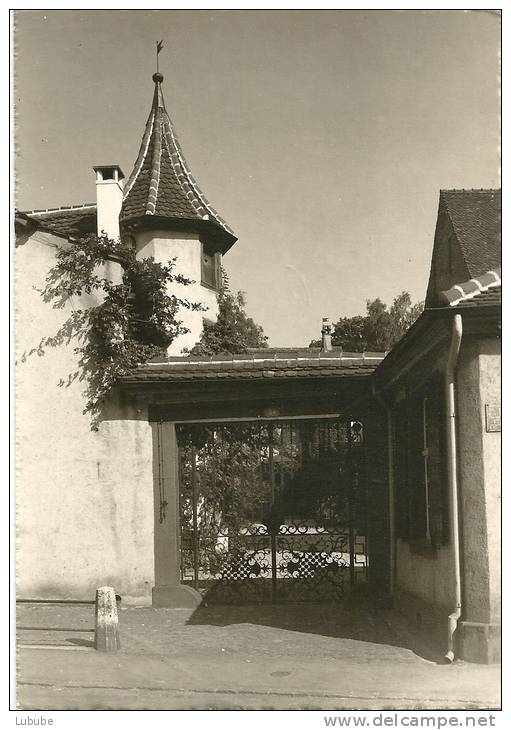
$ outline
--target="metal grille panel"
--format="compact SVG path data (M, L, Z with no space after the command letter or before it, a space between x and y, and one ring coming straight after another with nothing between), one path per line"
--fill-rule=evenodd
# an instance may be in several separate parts
M354 447L350 425L337 420L304 421L183 426L179 428L182 581L202 591L210 602L237 602L335 600L343 597L346 587L367 579L367 542L359 474L360 467L353 458Z

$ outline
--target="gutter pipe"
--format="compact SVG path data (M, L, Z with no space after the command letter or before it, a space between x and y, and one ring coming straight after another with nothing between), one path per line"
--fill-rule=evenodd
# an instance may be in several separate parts
M388 462L388 490L389 512L389 535L390 545L389 584L391 597L394 593L396 553L395 546L395 511L394 488L394 462L393 439L393 427L392 410L389 404L376 389L375 385L373 380L372 385L372 390L374 398L381 404L386 413L387 419L387 440Z
M452 323L451 345L446 366L445 377L446 421L448 469L449 505L450 531L454 575L455 609L448 617L448 632L446 661L450 663L455 659L454 646L454 635L461 613L461 582L459 512L458 497L456 427L456 412L454 378L454 372L458 358L462 337L462 318L460 314L455 314Z

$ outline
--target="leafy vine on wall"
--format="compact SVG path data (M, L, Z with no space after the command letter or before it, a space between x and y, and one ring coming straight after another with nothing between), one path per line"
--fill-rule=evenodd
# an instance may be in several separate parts
M96 236L91 234L74 240L57 249L56 262L48 273L45 285L41 292L43 299L57 309L62 309L74 298L82 298L86 305L73 311L54 335L45 338L22 358L35 353L43 355L46 348L75 343L74 351L78 357L78 369L59 382L59 386L67 386L76 380L85 382L84 394L86 401L83 413L91 415L91 429L97 430L102 407L118 377L133 371L136 367L155 357L165 355L166 350L176 337L189 331L179 317L180 309L204 311L204 306L170 292L169 285L175 284L190 285L193 281L175 271L176 258L162 264L151 258L137 260L133 244L120 240L115 241L104 235ZM108 275L109 261L121 264L120 281L112 280Z

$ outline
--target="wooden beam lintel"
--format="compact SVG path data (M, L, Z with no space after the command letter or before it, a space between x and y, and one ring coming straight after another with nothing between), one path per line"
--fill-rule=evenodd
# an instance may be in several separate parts
M126 395L136 395L138 400L150 403L184 404L194 402L240 402L252 400L284 399L321 398L352 399L366 391L370 391L368 379L357 377L323 381L278 382L266 383L257 382L239 383L228 382L222 383L201 382L193 383L179 383L145 384L141 387L133 385L122 387Z

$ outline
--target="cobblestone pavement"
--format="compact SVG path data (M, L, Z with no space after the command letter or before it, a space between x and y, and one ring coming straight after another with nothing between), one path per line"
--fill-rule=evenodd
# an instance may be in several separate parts
M17 612L18 638L18 707L25 709L396 709L421 708L483 709L499 707L500 668L460 663L441 665L442 647L430 637L416 636L394 619L391 612L356 606L325 604L202 607L194 611L181 609L123 608L119 613L122 650L113 654L100 654L93 649L94 606L74 606L21 604Z

